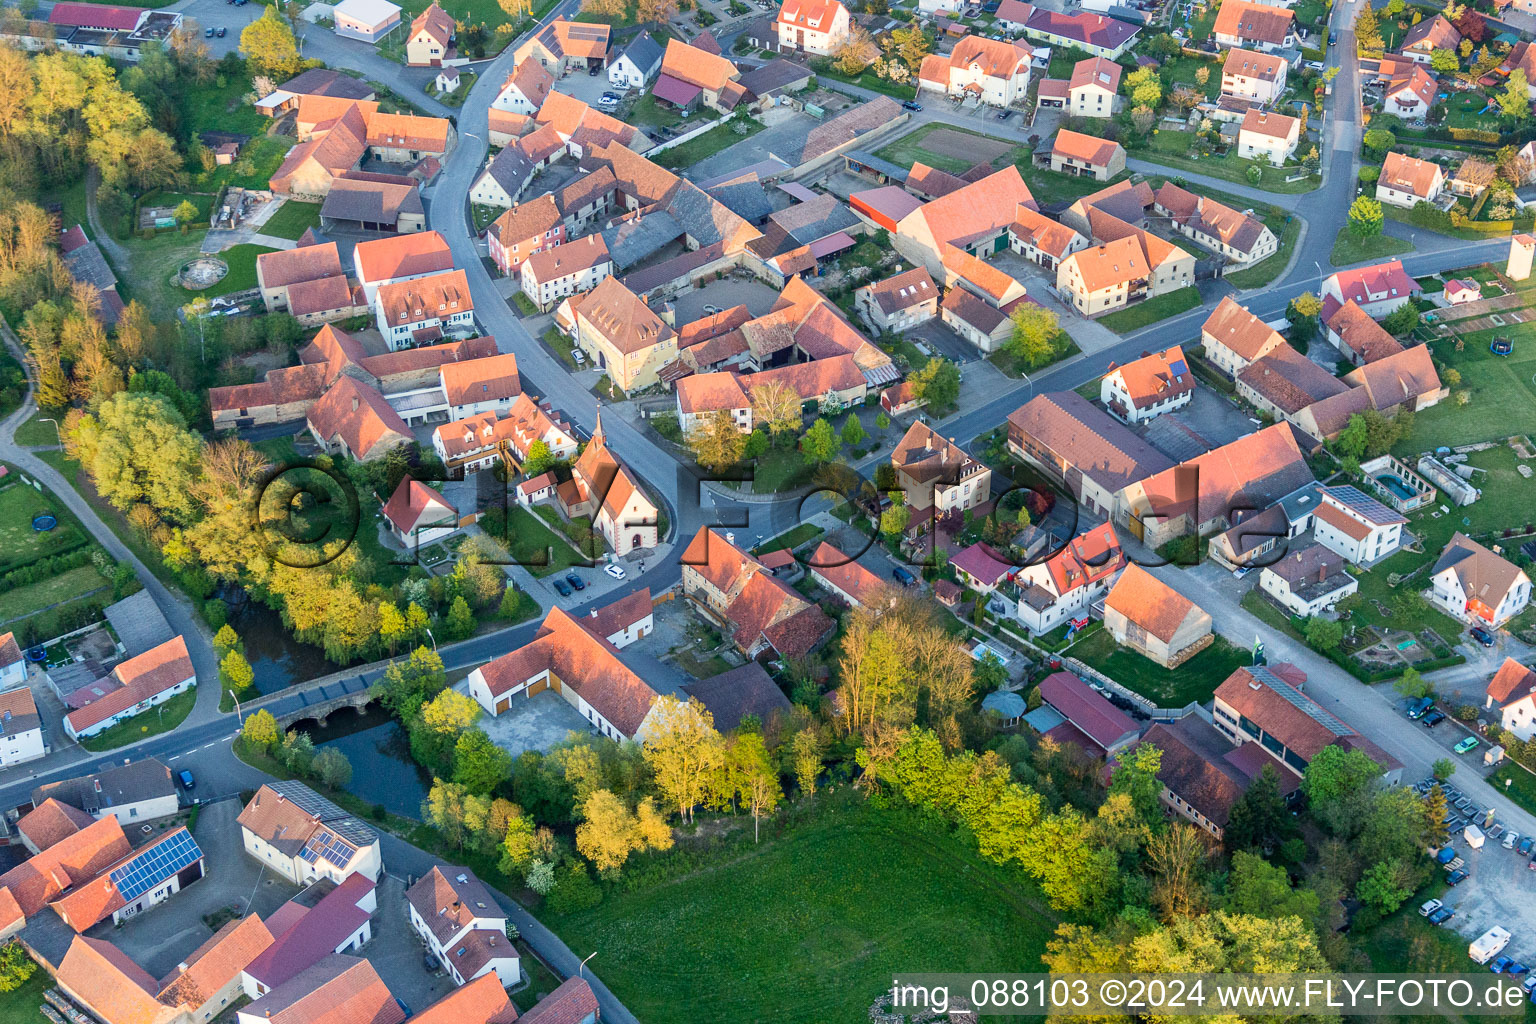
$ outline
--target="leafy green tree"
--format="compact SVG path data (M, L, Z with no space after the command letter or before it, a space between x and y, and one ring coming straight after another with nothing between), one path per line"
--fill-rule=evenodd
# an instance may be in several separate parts
M1449 758L1439 758L1432 764L1432 773L1434 778L1443 782L1449 780L1455 773L1457 766L1455 761Z
M1337 649L1343 638L1343 627L1336 621L1316 616L1308 619L1305 628L1305 637L1307 644L1315 650L1326 653Z
M1265 765L1258 776L1250 783L1244 793L1233 806L1223 836L1226 847L1229 851L1252 849L1267 851L1277 848L1296 828L1279 788L1279 777L1273 766Z
M282 734L274 716L268 710L263 708L246 717L242 729L241 735L246 744L261 750L269 750L281 740Z
M879 525L881 533L891 537L899 537L904 533L910 523L911 509L906 505L903 493L895 492L890 495L891 501L890 507L881 512Z
M1403 696L1410 699L1419 699L1433 694L1433 686L1417 670L1410 666L1403 673L1394 683L1394 689Z
M1460 60L1456 51L1449 49L1437 49L1431 52L1431 68L1438 74L1447 74L1456 72L1460 67Z
M445 630L449 638L453 640L460 640L465 639L473 635L475 628L475 620L472 612L463 595L455 596L445 620Z
M1162 102L1162 82L1155 68L1141 68L1126 77L1124 84L1126 93L1135 105L1156 109Z
M1348 221L1351 232L1358 237L1373 237L1381 234L1383 226L1383 214L1380 202L1369 196L1363 195L1356 198L1349 208Z
M214 649L217 656L221 659L230 652L236 650L243 650L243 643L234 629L227 624L220 627L213 640Z
M875 422L877 429L883 431L889 428L891 421L888 415L883 410L877 414Z
M1410 789L1396 787L1389 789L1372 791L1372 801L1364 816L1360 831L1353 844L1353 850L1364 863L1377 863L1394 860L1409 862L1413 860L1419 847L1427 841L1430 826L1425 816L1425 803Z
M841 443L828 420L820 416L806 432L801 441L800 448L807 461L817 465L829 462L836 458L841 448Z
M169 400L159 395L119 391L101 404L95 415L83 414L66 433L66 451L84 467L102 496L116 508L125 511L137 502L146 502L159 512L190 519L194 510L196 484L201 475L202 439L188 428L185 419Z
M1355 888L1355 897L1382 915L1390 914L1398 909L1414 891L1414 880L1411 868L1401 861L1378 862L1367 869Z
M1319 919L1319 897L1314 891L1292 889L1286 869L1270 864L1258 855L1240 850L1232 854L1230 872L1228 876L1226 909L1230 912L1264 918L1296 917L1312 925Z
M938 415L955 405L958 399L960 387L960 375L958 367L947 359L933 357L912 378L914 396L926 402L930 413Z
M1418 327L1421 322L1421 315L1416 305L1411 301L1405 303L1382 320L1381 326L1387 333L1400 337L1409 333Z
M768 451L770 444L769 435L762 429L754 429L746 438L743 448L743 457L748 460L756 460L762 458Z
M479 795L488 795L510 780L512 773L512 759L510 753L493 743L483 729L475 728L461 733L454 747L453 766L453 781L465 787L467 791Z
M1523 69L1517 68L1510 73L1503 90L1496 97L1502 115L1518 121L1526 119L1530 112L1529 81L1526 73Z
M523 461L522 468L525 473L530 476L536 476L548 470L556 461L547 442L542 439L536 439L530 443L526 457Z
M1376 12L1367 4L1362 6L1356 17L1354 28L1358 47L1364 51L1381 51L1384 45Z
M301 776L306 776L310 773L316 754L314 744L308 734L296 731L290 731L284 736L278 757L288 769Z
M220 661L220 684L223 689L233 690L237 694L254 684L254 671L240 650L232 650Z
M1156 776L1161 767L1162 751L1151 743L1141 743L1127 756L1122 757L1115 768L1109 789L1110 795L1123 793L1129 796L1138 816L1146 826L1160 830L1164 821L1160 801L1162 785Z
M342 789L351 781L353 770L351 763L341 751L333 747L325 747L316 754L313 763L313 771L322 783L332 789Z
M1366 131L1362 138L1364 146L1379 158L1396 148L1397 140L1395 134L1387 128L1374 128Z
M240 50L245 54L252 69L280 80L291 78L303 68L293 31L274 6L267 6L261 17L251 22L241 31Z
M38 967L21 944L13 940L0 947L0 992L11 992L17 990L34 975Z
M1028 303L1022 303L1012 314L1012 330L1009 347L1012 354L1032 369L1049 363L1055 354L1055 340L1060 330L1058 317L1053 311Z
M850 413L841 431L841 439L843 444L852 450L859 447L865 439L867 435L856 413Z
M1360 805L1368 796L1369 789L1381 773L1381 768L1366 754L1358 750L1346 750L1336 745L1329 745L1317 754L1306 767L1300 789L1306 796L1315 816L1334 832L1343 833L1360 820Z

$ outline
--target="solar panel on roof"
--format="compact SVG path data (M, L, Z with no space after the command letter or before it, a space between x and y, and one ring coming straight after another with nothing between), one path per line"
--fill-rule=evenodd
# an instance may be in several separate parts
M1394 520L1402 518L1380 502L1352 486L1342 485L1328 488L1326 492L1332 498L1347 508L1359 512L1368 518L1375 520L1387 519Z
M1177 375L1182 375L1188 373L1188 367L1183 359L1173 361L1170 365L1172 372Z
M1264 667L1253 667L1249 671L1295 707L1326 728L1336 736L1354 735L1354 731L1313 701L1306 697L1288 683Z
M109 880L125 900L132 900L204 856L188 832L182 831L146 850L131 860L110 872Z

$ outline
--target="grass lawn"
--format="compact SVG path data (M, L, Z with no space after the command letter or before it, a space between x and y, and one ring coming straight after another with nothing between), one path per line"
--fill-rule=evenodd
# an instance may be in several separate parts
M586 559L538 517L521 506L511 504L508 508L507 538L514 558L536 577L544 577L558 572L563 573L575 565L585 564Z
M210 297L256 288L258 284L256 273L256 257L262 254L278 251L267 247L247 243L234 246L217 254L228 264L229 270L223 279L212 287L198 294Z
M1453 397L1415 415L1413 433L1394 448L1400 456L1417 454L1442 445L1453 446L1523 434L1536 435L1536 323L1529 322L1462 335L1463 349L1457 352L1454 336L1429 342L1436 361L1457 371L1463 378L1455 390L1470 392L1469 406L1461 408ZM1488 348L1494 335L1512 339L1514 352L1508 357L1494 356ZM1512 474L1511 485L1523 484L1527 494L1536 496L1531 484ZM1486 451L1473 456L1473 464L1481 464ZM1469 507L1469 511L1478 511L1483 501ZM1513 453L1506 449L1498 449L1512 459ZM1481 483L1487 501L1489 488Z
M223 76L223 86L216 80L186 91L182 112L189 136L195 138L200 132L213 131L248 134L254 136L263 136L272 122L244 99L251 90L250 74Z
M857 76L849 76L831 66L829 62L819 61L811 65L819 80L842 82L891 96L900 100L912 100L916 98L916 89L914 85L899 84L880 78L870 71L866 71Z
M807 463L797 447L770 447L769 451L753 465L753 478L750 484L750 491L758 494L771 493L784 490L791 481L802 482L808 479Z
M141 210L153 207L167 207L174 210L184 201L191 202L197 210L197 216L191 223L192 227L206 226L210 219L212 206L215 196L211 194L168 192L157 192L146 195L141 202Z
M1187 311L1201 305L1201 300L1198 291L1193 285L1178 290L1148 299L1129 307L1099 317L1098 322L1116 333L1125 334Z
M653 159L655 163L668 168L682 168L689 167L763 130L765 126L757 119L746 117L734 117L710 130L679 145L663 151Z
M195 687L166 701L81 742L82 748L94 752L109 751L149 737L171 731L182 723L196 704L197 691Z
M1446 110L1446 127L1461 129L1499 130L1498 109L1496 105L1493 112L1483 113L1489 99L1481 92L1476 90L1454 94L1445 102Z
M1207 702L1217 688L1235 669L1251 664L1251 653L1234 646L1218 635L1212 645L1175 670L1168 670L1135 651L1120 647L1107 631L1099 630L1070 647L1067 652L1128 688L1150 699L1160 707L1177 708L1192 702Z
M1069 79L1076 63L1086 59L1091 59L1092 55L1078 47L1069 46L1054 48L1051 52L1050 63L1045 77L1064 79Z
M48 491L39 492L13 476L14 481L0 490L0 572L30 564L40 558L74 549L84 542L85 537L73 518ZM53 513L59 521L54 529L44 532L34 531L32 524L33 515L44 511Z
M1182 55L1163 62L1159 70L1164 77L1169 78L1174 85L1183 85L1201 92L1208 99L1216 99L1220 94L1222 71L1222 62L1218 60L1206 60ZM1197 80L1197 70L1203 67L1210 71L1206 84L1202 87Z
M862 1021L896 971L959 971L990 963L998 971L1039 971L1039 955L1056 922L1025 880L982 861L968 842L917 825L915 816L850 803L783 834L770 822L763 843L717 857L665 882L612 893L596 908L565 916L542 917L573 949L599 950L603 980L640 1020L667 1021L685 1004L696 1018L761 1022Z
M1147 147L1136 150L1130 155L1161 164L1262 189L1268 192L1295 194L1317 190L1321 181L1316 175L1289 183L1285 178L1301 172L1299 165L1275 167L1266 161L1245 160L1236 156L1235 147L1225 156L1194 157L1195 139L1193 133L1179 129L1159 128L1153 134ZM1254 187L1248 178L1247 171L1250 166L1258 166L1262 173L1261 182Z
M272 175L278 168L294 141L290 138L258 135L245 145L239 158L232 164L217 166L211 171L196 170L191 174L190 183L196 191L215 193L224 185L263 189L268 187Z
M0 593L0 625L86 595L101 588L110 589L110 584L90 562L35 583Z
M1054 340L1051 357L1044 362L1031 362L1021 359L1007 347L1000 348L987 356L987 360L1009 377L1019 379L1026 373L1033 373L1047 366L1079 354L1081 350L1065 330L1060 330Z
M309 229L319 230L320 220L320 204L287 200L276 210L260 228L260 233L286 239L298 240Z
M30 979L17 989L0 995L0 1024L35 1024L44 1019L39 1010L43 1003L43 992L54 985L51 976L39 966Z
M1258 288L1269 284L1284 271L1290 260L1290 255L1298 240L1302 226L1302 220L1294 217L1287 219L1283 216L1275 219L1265 215L1264 220L1280 241L1276 252L1251 268L1225 274L1224 279L1234 287L1241 289ZM1278 220L1279 224L1270 223L1272 219Z
M1015 164L1037 202L1043 205L1070 204L1078 199L1129 178L1129 171L1103 182L1091 178L1077 177L1034 166L1029 156L1021 155Z
M955 154L946 149L929 149L923 142L935 132L941 131L972 136L992 146L1002 142L1010 148L992 161L995 167L1014 162L1026 155L1021 147L983 134L943 123L930 123L896 140L876 152L876 156L902 167L909 167L915 162L921 162L940 170L955 174L964 173L983 159L984 150L976 154Z
M627 123L639 126L660 127L668 127L682 124L686 121L692 124L716 120L720 115L715 111L702 106L686 119L676 108L657 103L651 93L647 92L639 97L627 111L615 114Z
M1531 813L1536 813L1536 775L1519 764L1507 760L1488 779L1489 784L1497 790L1504 792L1512 802Z
M1360 238L1347 226L1339 230L1330 255L1330 263L1337 268L1370 260L1388 257L1412 250L1412 242L1384 235Z
M759 545L754 551L759 555L782 549L794 549L800 545L812 540L824 533L823 529L811 523L802 523L790 530Z

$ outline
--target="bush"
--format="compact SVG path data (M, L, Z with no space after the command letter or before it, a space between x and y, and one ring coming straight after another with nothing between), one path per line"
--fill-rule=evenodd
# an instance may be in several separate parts
M228 605L223 599L213 598L202 603L202 614L211 629L216 631L228 623Z
M546 898L546 906L552 912L558 914L569 914L597 906L602 900L602 891L591 877L586 864L577 862L558 878L553 889Z
M22 987L35 973L38 966L19 943L13 941L0 948L0 992L10 992Z

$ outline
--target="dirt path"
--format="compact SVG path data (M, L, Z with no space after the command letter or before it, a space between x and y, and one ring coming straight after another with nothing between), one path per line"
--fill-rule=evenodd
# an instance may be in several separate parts
M128 267L130 260L128 252L117 244L110 234L102 225L99 219L96 195L100 180L99 173L95 165L89 165L87 170L86 189L87 219L96 243L110 262L119 268Z

